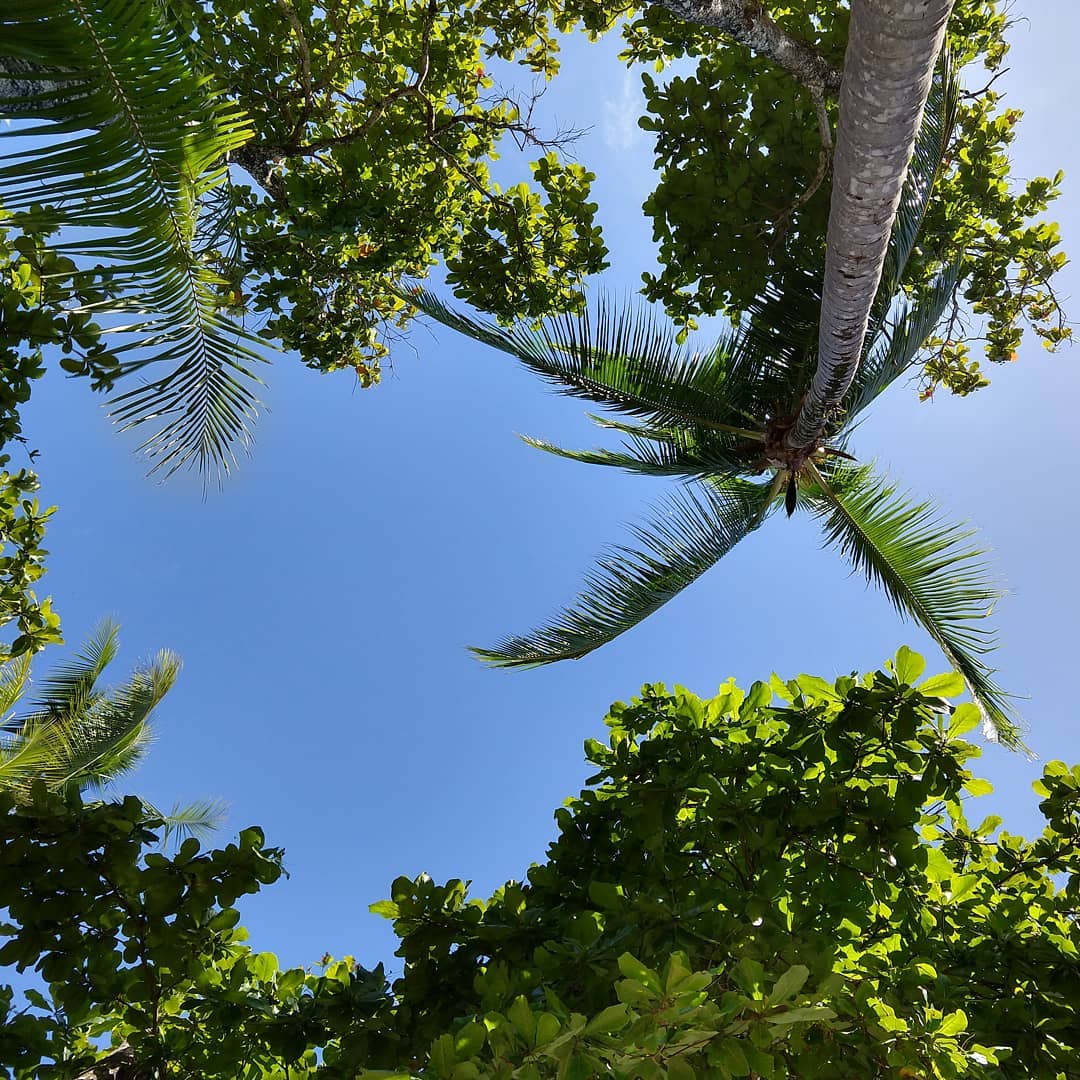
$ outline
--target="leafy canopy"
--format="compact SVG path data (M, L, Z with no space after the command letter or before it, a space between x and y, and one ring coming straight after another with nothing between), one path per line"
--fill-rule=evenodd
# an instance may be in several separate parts
M317 4L295 0L172 0L169 9L180 26L196 35L203 64L252 119L257 135L232 158L248 175L233 191L244 242L230 288L239 303L266 320L265 332L321 370L354 369L365 386L377 380L380 361L411 314L393 287L441 262L458 297L503 321L577 310L580 281L604 267L606 254L590 196L591 173L566 153L566 136L534 120L535 87L559 72L559 34L582 30L593 38L622 29L627 64L664 69L676 60L697 61L694 73L658 81L645 74L646 112L640 124L655 135L656 188L644 205L654 224L661 271L644 275L645 292L689 328L699 314L742 315L767 288L784 288L793 269L821 260L829 201L817 112L812 95L785 72L707 27L680 20L659 5L563 0L508 5L479 0L447 5L393 1ZM960 261L953 299L923 355L926 390L942 383L962 394L986 383L969 346L983 339L990 360L1012 360L1026 324L1053 347L1068 336L1052 282L1065 260L1056 227L1039 218L1059 191L1060 178L1036 178L1019 190L1010 183L1007 150L1021 117L987 82L999 71L1008 50L1006 16L997 0L959 0L950 25L949 47L975 89L965 95L906 288L913 301L932 291L942 269ZM838 70L846 41L847 8L837 0L797 0L766 11ZM491 167L510 139L534 157L531 182L510 183Z
M698 315L745 313L767 285L778 289L808 261L822 261L830 200L827 176L819 185L822 145L814 95L782 70L719 38L706 27L688 27L657 4L641 9L624 28L627 64L652 64L661 71L675 58L696 62L695 71L659 81L643 74L646 110L640 126L653 134L658 184L645 203L659 248L660 271L643 275L646 297L662 302L671 314L690 327ZM947 45L970 88L959 100L956 124L905 285L910 298L924 296L944 267L960 263L952 301L924 350L923 392L929 395L938 384L964 395L988 382L970 348L981 341L986 360L1013 361L1027 326L1051 349L1070 337L1053 279L1066 262L1057 226L1040 217L1059 193L1063 174L1016 183L1011 179L1008 152L1023 112L1005 105L995 82L1009 50L1007 6L994 0L958 0L949 23ZM839 70L846 42L848 7L837 0L796 0L767 6L778 25L810 44ZM830 122L835 125L835 100L826 102Z
M585 743L593 774L586 789L556 812L559 833L543 861L484 901L468 899L464 882L401 878L372 910L395 921L402 975L390 985L381 966L324 958L320 969L281 968L275 955L249 947L234 903L281 875L281 854L250 828L224 849L205 853L191 840L172 858L146 850L156 836L137 800L86 808L39 792L31 806L0 805L0 905L7 909L0 963L39 972L47 991L0 991L0 1067L8 1077L73 1077L123 1067L132 1074L234 1080L275 1077L435 1077L439 1080L778 1078L952 1077L1057 1079L1078 1066L1080 822L1080 769L1051 761L1036 786L1047 827L1032 841L1002 831L999 818L969 819L972 800L991 789L969 769L979 750L964 738L979 722L974 706L947 703L962 687L955 674L923 678L922 658L903 648L887 669L864 677L772 679L743 691L728 680L710 700L654 684L608 714L609 739Z

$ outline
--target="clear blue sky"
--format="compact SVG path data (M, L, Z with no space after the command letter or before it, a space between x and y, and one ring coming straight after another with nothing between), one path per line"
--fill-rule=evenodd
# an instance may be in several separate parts
M515 431L582 446L601 440L577 402L557 397L506 358L440 332L416 329L380 388L361 392L347 376L320 377L286 356L268 371L267 403L254 454L221 494L204 501L193 477L157 487L130 454L132 442L114 435L85 384L50 376L36 391L24 425L40 456L45 499L61 506L49 534L51 591L74 644L106 613L123 623L121 669L165 645L183 654L184 674L160 712L158 745L130 786L162 805L216 793L232 802L229 832L255 822L286 849L290 877L243 907L256 947L277 951L287 963L311 963L325 951L393 962L390 926L366 911L398 874L472 878L476 896L522 874L554 834L552 812L589 775L580 750L585 737L602 737L605 708L650 681L676 682L707 696L725 679L873 669L906 642L926 653L932 671L946 666L927 638L820 547L811 521L777 519L641 628L582 661L531 672L493 672L472 661L464 647L528 628L573 596L593 556L665 486L552 458L522 445ZM1076 412L1080 375L1076 350L1053 357L1027 342L1018 363L993 370L994 385L971 399L919 405L912 390L896 386L857 434L855 449L981 527L1013 594L999 606L1001 681L1022 694L1033 746L1043 759L1079 760L1070 672L1076 671ZM639 205L650 187L651 143L635 127L638 82L614 61L615 47L574 43L545 105L549 116L594 128L577 153L599 175L597 195L614 265L606 284L630 289L654 256ZM1014 157L1019 178L1067 170L1067 191L1057 210L1070 251L1080 250L1079 152L1060 111L1080 94L1073 44L1080 39L1080 13L1059 0L1029 7L1031 21L1014 28L1008 104L1028 111ZM998 790L983 802L1016 832L1039 827L1031 781L1040 768L991 746L981 766ZM1072 267L1062 288L1080 302Z

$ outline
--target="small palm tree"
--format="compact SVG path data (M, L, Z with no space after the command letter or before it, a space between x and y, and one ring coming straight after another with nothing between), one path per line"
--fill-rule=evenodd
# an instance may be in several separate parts
M950 300L956 275L945 272L930 295L911 305L902 296L903 271L919 231L927 200L948 143L958 90L950 72L944 72L931 96L891 239L858 368L838 410L828 413L826 431L806 445L791 447L789 437L814 376L821 304L820 274L784 282L782 291L763 297L747 319L705 351L690 352L647 313L618 314L602 302L584 318L562 317L538 328L503 328L456 311L420 288L406 294L423 312L475 339L512 355L567 394L587 399L622 414L625 419L598 418L598 423L627 437L621 450L570 451L530 438L529 444L563 457L649 475L678 477L685 486L648 525L634 528L636 546L618 546L604 555L577 602L545 627L474 652L495 666L530 666L583 656L640 623L716 563L782 505L789 515L803 507L821 522L825 541L885 591L896 607L925 627L963 678L983 713L987 735L1019 747L1019 734L1007 698L980 657L993 646L993 635L979 623L999 596L967 528L945 523L934 505L898 493L894 484L848 455L846 438L874 398L908 369Z
M141 447L166 474L191 463L206 471L227 469L256 412L253 337L228 316L229 270L239 245L225 159L252 136L248 119L219 95L188 61L190 47L168 23L159 0L99 0L87 5L61 0L5 0L0 19L0 118L20 122L0 131L0 146L15 144L0 159L0 202L7 213L22 212L61 235L53 247L76 260L104 263L118 300L104 312L129 312L119 369L90 370L97 387L109 389L115 378L138 371L151 378L118 398L113 416L126 428L157 425ZM85 373L78 360L68 356L62 363L70 371Z
M0 716L8 717L0 723L0 788L19 801L29 801L37 784L57 793L100 791L142 762L152 739L151 714L175 682L181 663L177 654L161 650L152 662L137 669L123 686L102 691L97 682L118 651L118 627L107 621L100 626L74 658L60 666L42 681L41 690L26 713L14 713L30 684L30 658L25 654L0 665ZM148 815L165 821L166 835L201 833L214 829L223 817L225 807L217 800L205 800L164 814L144 800Z

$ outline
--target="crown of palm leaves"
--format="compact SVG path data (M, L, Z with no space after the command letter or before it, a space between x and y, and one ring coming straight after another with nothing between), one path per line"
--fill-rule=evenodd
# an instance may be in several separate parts
M886 593L900 612L922 623L963 677L984 716L986 734L1013 746L1021 746L1015 714L982 658L993 646L993 636L981 623L1000 594L966 528L945 524L931 503L914 501L866 466L855 466L844 448L846 436L872 401L909 368L955 292L956 268L948 266L913 302L903 297L903 279L953 127L959 84L946 61L935 83L906 183L859 370L824 437L810 446L791 451L785 438L814 372L821 274L791 275L761 296L741 325L724 333L709 349L694 351L677 343L674 333L649 311L616 308L601 298L581 317L565 315L537 327L501 327L459 311L419 287L402 294L443 324L515 357L562 392L600 404L628 419L598 421L625 436L621 449L567 450L533 438L529 444L565 458L683 480L684 489L660 507L650 524L633 529L636 545L612 548L601 558L577 601L540 629L474 652L494 666L529 666L584 656L637 624L704 573L783 504L790 515L800 504L823 522L825 540Z

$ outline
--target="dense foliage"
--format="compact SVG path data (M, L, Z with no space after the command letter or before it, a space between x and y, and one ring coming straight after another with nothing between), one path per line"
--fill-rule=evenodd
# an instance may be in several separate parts
M655 134L655 162L661 177L645 205L660 247L660 272L645 275L645 295L662 302L680 322L702 314L742 315L767 285L780 289L793 270L822 259L830 188L822 169L822 142L814 94L780 69L718 39L707 27L691 29L658 6L651 6L625 29L627 60L665 66L675 57L696 61L694 73L659 81L644 75L647 112L641 125ZM986 383L970 344L983 339L987 360L1014 360L1026 325L1051 349L1069 336L1052 278L1065 263L1057 227L1039 217L1059 192L1062 175L1014 183L1007 154L1023 112L1004 106L994 83L1008 52L1006 9L994 0L958 0L949 24L948 47L971 89L962 97L950 151L938 176L907 285L909 296L925 294L942 268L960 262L954 301L924 354L926 390L942 383L961 395ZM780 24L840 68L846 41L847 8L835 0L801 0L769 7ZM825 102L830 117L835 118L835 102Z
M247 946L235 902L281 875L281 855L253 828L222 850L204 853L190 840L172 858L152 849L155 837L137 800L86 809L39 792L33 804L0 815L0 905L8 910L0 962L39 972L47 990L0 994L0 1063L9 1077L328 1077L434 1076L440 1080L742 1077L1065 1077L1078 1069L1080 770L1051 761L1036 787L1047 828L1032 842L1000 830L1000 819L968 820L970 799L990 790L967 766L980 752L963 738L979 722L974 706L946 704L961 686L954 674L921 679L923 661L904 648L886 671L829 682L810 676L754 684L746 694L729 681L712 700L655 685L610 711L608 741L585 744L596 773L585 790L555 813L560 832L544 861L485 901L468 900L464 882L400 878L374 910L394 921L404 971L389 985L382 967L325 959L321 970L281 969L275 956Z
M424 275L441 260L461 297L501 317L536 316L577 306L579 281L607 265L588 190L593 174L555 154L564 136L539 131L531 117L532 98L497 82L504 63L516 63L532 74L551 76L556 68L543 10L486 2L449 5L391 0L371 4L214 0L172 0L178 21L194 30L206 65L253 119L257 137L232 157L257 185L237 183L233 191L243 231L244 256L234 270L237 299L269 317L266 331L319 370L352 368L366 385L378 378L378 361L387 351L384 331L403 319L404 306L392 288L402 275ZM532 184L499 185L489 166L506 134L533 151Z
M25 467L13 468L12 455L25 454L28 465L35 454L24 449L20 409L30 399L33 383L45 373L45 350L57 350L62 368L73 373L114 373L120 361L103 343L100 326L93 320L94 311L113 296L108 277L97 270L79 270L71 259L56 252L50 241L52 229L40 214L29 216L6 213L0 206L0 544L0 627L14 623L19 632L3 653L15 656L61 641L59 621L48 599L39 602L32 588L45 571L43 543L46 523L53 510L42 508L33 496L39 485L36 476Z
M558 32L584 28L593 37L622 28L627 63L663 69L677 59L697 62L694 72L658 81L645 74L646 129L654 132L658 186L645 203L659 246L660 272L645 275L645 293L685 324L704 313L741 314L768 285L781 289L791 269L820 261L828 211L828 177L815 95L781 69L706 26L683 21L661 6L557 0L510 6L478 0L450 7L385 0L363 6L241 0L173 0L180 21L195 27L209 67L254 120L257 138L234 157L260 186L236 188L246 234L245 262L237 268L236 293L257 310L270 312L269 331L320 369L349 366L369 383L386 348L386 331L407 318L390 286L402 274L425 275L432 262L443 261L458 297L502 318L549 314L575 305L574 284L604 266L604 250L589 197L590 173L558 155L562 138L532 121L532 95L515 92L512 64L548 79L558 71ZM909 290L914 297L929 289L941 268L961 259L955 305L928 347L925 382L965 393L986 382L968 345L983 338L991 361L1012 360L1026 324L1052 347L1068 335L1051 280L1064 261L1056 226L1040 221L1062 178L1035 178L1019 189L1010 183L1007 151L1022 113L1004 108L991 82L1008 51L1006 14L995 0L961 0L950 24L949 48L976 88L964 98L949 159L938 180ZM846 40L847 8L836 0L802 0L767 7L778 23L839 70ZM532 181L503 189L493 180L488 164L507 133L524 149L540 148ZM835 121L835 100L820 103Z
M808 0L749 11L754 19L770 17L836 78L813 86L698 20L694 3L672 0L639 8L593 0L551 0L510 6L478 0L448 6L407 0L319 4L303 0L170 0L165 5L108 0L75 9L62 0L20 0L4 15L5 51L0 58L0 117L30 120L50 149L16 147L0 165L0 191L10 207L35 210L44 230L63 221L60 251L103 258L141 316L140 351L67 357L67 367L103 388L154 359L171 365L120 397L116 418L149 433L143 447L164 471L195 463L206 473L227 469L257 410L254 329L319 370L352 369L366 386L414 312L394 288L401 277L423 277L440 264L458 297L506 322L580 309L582 283L607 265L588 168L572 159L574 131L549 131L533 107L559 66L559 32L623 33L631 66L696 62L696 70L660 80L645 75L647 113L640 123L656 134L657 187L644 206L653 221L662 269L645 277L645 296L662 302L684 330L703 312L740 317L766 290L783 291L804 268L821 264L829 199L829 138L847 29L846 7L837 0ZM993 81L1007 50L1007 19L995 0L961 0L950 25L951 54L986 86L966 93L905 284L909 299L924 300L945 268L960 265L950 304L922 351L925 394L941 383L964 394L986 382L969 346L984 339L990 360L1013 360L1026 325L1052 348L1069 336L1052 281L1064 262L1056 226L1041 219L1062 178L1035 178L1019 189L1010 182L1007 150L1021 113L1003 108ZM517 165L492 164L513 141L524 157ZM2 134L23 138L21 125Z

